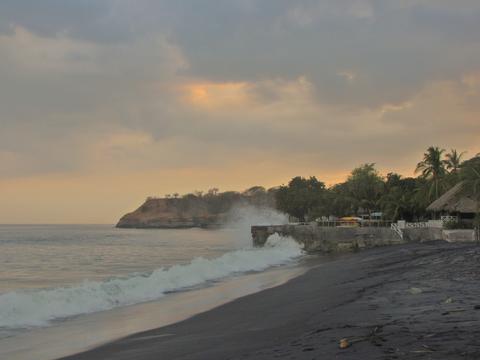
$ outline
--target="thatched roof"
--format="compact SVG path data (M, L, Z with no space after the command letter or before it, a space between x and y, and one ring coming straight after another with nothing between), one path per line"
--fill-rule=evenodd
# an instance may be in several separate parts
M458 183L452 188L428 206L427 210L430 211L440 212L443 211L453 212L468 213L477 213L479 204L474 200L472 196L469 196L468 191L464 191L463 187L463 183Z

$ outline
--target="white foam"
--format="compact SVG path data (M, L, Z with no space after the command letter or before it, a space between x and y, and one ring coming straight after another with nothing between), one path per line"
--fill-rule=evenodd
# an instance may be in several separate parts
M136 275L126 278L116 278L100 282L86 281L78 286L49 289L30 292L11 292L0 295L0 328L16 328L42 326L46 326L53 320L110 309L121 306L129 305L158 299L166 293L204 284L209 281L216 280L236 274L254 271L261 271L273 266L284 264L300 256L302 251L299 245L291 239L281 238L275 235L271 237L264 248L238 250L226 253L215 259L196 258L186 265L176 265L169 268L160 268L148 274L142 275Z

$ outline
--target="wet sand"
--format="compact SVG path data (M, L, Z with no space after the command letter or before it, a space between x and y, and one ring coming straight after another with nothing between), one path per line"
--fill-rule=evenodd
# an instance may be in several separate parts
M436 242L425 244L412 244L373 249L336 258L316 266L305 274L283 285L244 297L176 324L133 335L87 352L65 358L70 360L199 359L480 359L480 246ZM347 349L339 349L339 341L346 338Z

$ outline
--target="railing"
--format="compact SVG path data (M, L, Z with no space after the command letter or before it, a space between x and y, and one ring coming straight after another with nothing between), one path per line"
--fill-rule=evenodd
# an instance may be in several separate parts
M317 220L316 222L318 226L325 227L385 227L389 228L394 221L379 220L365 220L361 221L339 220Z
M446 215L442 216L441 215L441 220L443 223L448 222L457 222L458 220L458 216Z
M403 232L402 230L397 223L393 223L391 224L391 228L403 241L404 235L403 237Z
M431 220L419 222L407 222L402 220L395 222L388 220L320 220L320 219L316 221L317 225L323 227L389 227L397 233L402 232L402 239L403 235L402 229L415 228L443 228L445 223L446 222L457 218L450 216L446 216L439 220Z
M425 228L429 227L429 226L428 222L420 222L408 223L409 222L405 223L405 228Z
M410 222L398 221L397 225L401 228L443 228L445 221L441 220L429 220L425 222Z
M443 228L444 222L446 221L445 219L439 220L431 220L420 222L408 222L401 220L397 222L381 220L320 220L320 219L316 221L318 226L325 227L374 227L389 228L393 231L403 240L404 238L404 229L425 228Z

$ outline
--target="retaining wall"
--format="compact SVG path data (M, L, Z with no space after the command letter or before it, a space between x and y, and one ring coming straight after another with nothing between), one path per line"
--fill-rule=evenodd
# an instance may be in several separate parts
M282 236L290 236L298 242L304 245L305 250L311 252L327 252L350 251L359 249L403 243L405 242L390 228L358 227L323 227L315 224L301 225L290 225L256 226L252 226L252 237L255 246L263 246L270 235L277 233Z
M426 227L422 228L406 228L402 229L403 234L405 242L420 242L438 240L443 240L442 229L435 227Z
M305 250L311 252L327 252L350 251L364 248L368 248L402 243L432 241L444 240L450 242L472 242L476 241L476 235L474 230L444 230L438 227L410 227L401 229L403 234L403 239L394 231L390 228L384 227L328 227L320 226L313 224L296 224L261 226L252 226L251 230L253 242L255 246L263 246L269 237L276 233L282 236L287 236L291 237L303 245Z
M449 242L475 242L476 240L476 235L474 230L472 229L457 229L455 230L443 230L443 239Z

